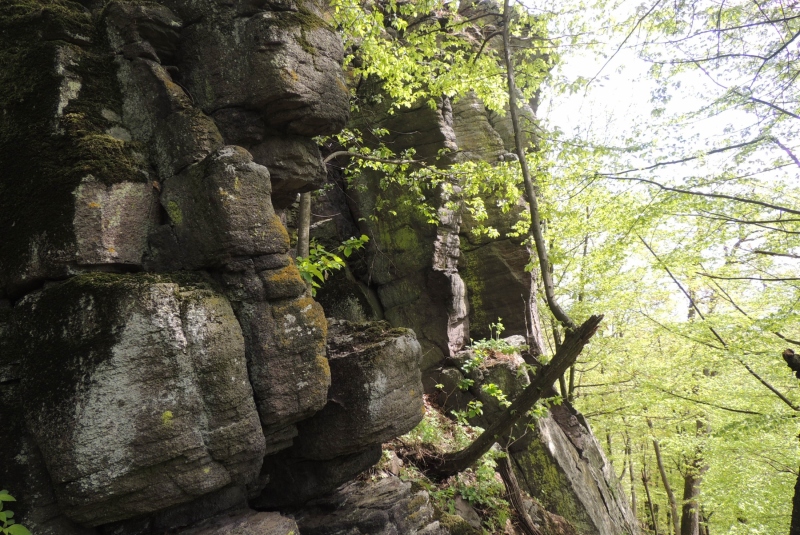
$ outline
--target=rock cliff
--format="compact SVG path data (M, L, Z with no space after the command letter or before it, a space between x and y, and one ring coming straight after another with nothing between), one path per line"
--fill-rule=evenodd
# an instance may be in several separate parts
M327 350L328 325L321 306L312 299L289 253L289 237L275 210L292 202L298 193L319 187L326 174L312 137L338 131L348 119L349 103L341 66L341 40L324 19L324 6L310 1L195 0L129 1L11 0L0 5L0 169L0 229L0 413L2 417L0 483L17 498L16 514L36 535L156 533L193 526L191 533L289 533L298 528L289 518L249 511L250 506L301 503L334 489L377 461L382 442L412 429L421 417L420 349L413 332L382 325L338 327Z
M333 133L366 117L349 117L349 91L342 72L342 43L325 18L326 4L312 0L8 0L0 4L0 304L0 481L18 500L14 512L37 535L251 534L328 533L448 533L425 493L395 479L350 482L380 459L382 443L411 430L421 419L423 385L461 374L454 365L472 336L485 336L487 323L502 315L511 334L524 334L537 320L525 250L512 240L475 238L469 231L473 223L442 190L431 193L442 222L433 226L409 209L392 218L362 219L376 207L378 177L366 172L352 185L328 175L313 137ZM525 489L588 534L636 533L625 502L587 425L569 409L538 422L538 437L513 455ZM370 120L392 132L395 150L413 147L421 157L449 149L458 153L441 164L472 159L495 162L509 157L511 143L505 118L486 111L479 100L470 95L389 114L385 106L369 110ZM318 189L327 179L339 184L318 202L316 213L338 216L315 229L319 236L341 240L357 229L373 238L365 257L313 299L294 262L284 218L299 193Z

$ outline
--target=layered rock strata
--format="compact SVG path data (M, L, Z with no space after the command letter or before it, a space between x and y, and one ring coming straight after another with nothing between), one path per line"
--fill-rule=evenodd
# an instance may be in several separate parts
M289 253L289 235L275 212L324 180L324 166L312 137L337 132L348 119L348 91L343 81L341 41L325 20L325 5L309 1L199 0L124 1L12 0L0 4L0 194L0 367L0 483L16 497L16 516L37 535L148 534L184 529L186 533L295 533L298 527L289 519L248 509L285 491L267 485L282 473L271 458L303 439L295 448L316 463L308 480L334 473L331 489L373 464L381 442L413 427L420 418L419 351L413 333L388 331L366 346L378 346L376 361L331 358L345 366L332 382L326 346L327 324L321 306L311 297ZM366 393L367 405L319 424L308 420L338 396L353 400ZM330 453L314 450L314 438L337 432L352 425L354 440Z

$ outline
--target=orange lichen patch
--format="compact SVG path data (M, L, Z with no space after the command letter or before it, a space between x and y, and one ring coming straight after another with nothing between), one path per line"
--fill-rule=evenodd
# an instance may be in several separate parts
M290 264L284 268L264 271L260 273L260 277L264 285L267 297L270 299L276 299L290 297L298 297L305 293L306 289L305 283L302 279L298 270L294 264Z

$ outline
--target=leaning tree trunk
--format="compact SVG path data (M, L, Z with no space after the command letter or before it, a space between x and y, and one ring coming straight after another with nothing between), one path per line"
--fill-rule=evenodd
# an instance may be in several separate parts
M667 478L666 471L661 452L659 441L653 436L652 440L657 464L669 503L674 532L677 535L680 533L680 518L678 514L677 503L671 486ZM650 429L653 430L652 421L648 418L647 422Z
M517 515L521 530L527 535L544 535L540 529L534 524L527 512L520 488L512 467L510 453L506 450L506 455L502 458L498 460L498 470L506 487L509 500Z
M604 316L592 316L575 330L568 330L560 347L549 364L540 369L534 379L501 415L476 439L465 449L446 455L440 460L431 461L429 467L431 472L441 477L448 477L461 472L472 465L491 448L493 444L507 436L515 424L527 414L560 377L575 361L584 347L595 333Z

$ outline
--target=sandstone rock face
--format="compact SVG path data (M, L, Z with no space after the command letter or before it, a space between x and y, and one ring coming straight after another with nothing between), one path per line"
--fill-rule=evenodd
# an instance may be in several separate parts
M547 416L522 420L512 432L514 438L509 448L512 464L521 488L539 501L530 503L529 512L534 521L545 528L545 533L561 534L630 535L639 533L638 524L620 484L602 450L584 418L568 402L550 408ZM459 382L466 376L454 367L445 367L430 379L442 385L437 399L447 410L464 410L470 401L477 400L482 403L483 413L470 419L471 423L485 428L492 423L503 408L498 400L483 390L482 385L494 384L512 401L530 382L528 375L520 370L523 360L519 354L506 355L496 354L484 359L481 365L467 375L475 383L464 392L459 387ZM524 337L517 336L506 339L509 343L524 343ZM472 356L472 352L465 352L458 357L464 362ZM544 397L556 396L553 390Z
M261 470L265 457L291 446L299 423L327 404L330 373L325 351L326 321L289 255L289 237L272 204L289 205L298 192L319 187L325 170L312 136L334 133L348 117L348 92L343 82L341 41L324 20L325 5L310 1L188 0L88 2L16 0L0 4L0 220L0 407L4 427L0 441L0 483L18 498L17 516L38 535L145 535L185 528L229 510L241 510L268 482ZM288 533L297 527L272 515L251 515L196 527L200 532ZM358 462L343 470L341 461L330 465L337 485L374 462L375 442L359 442Z
M85 525L100 525L151 511L154 499L162 507L189 501L195 497L229 485L245 486L256 479L265 451L248 377L241 330L227 301L201 281L179 283L164 277L111 275L83 275L25 297L17 307L18 333L15 343L22 366L22 394L28 430L43 455L61 507L70 518Z
M220 267L235 258L287 253L290 239L274 213L270 200L269 172L264 166L254 163L249 153L240 147L226 146L216 151L200 163L165 181L161 198L162 205L169 216L170 224L162 227L154 242L153 252L158 266L167 266L179 259L181 268Z
M422 388L419 365L421 350L414 334L406 329L390 329L386 323L360 324L332 320L329 325L328 354L332 378L332 386L328 394L329 401L321 411L299 424L299 436L295 443L296 451L305 458L322 460L359 451L373 444L379 444L412 430L421 419L423 410L421 394Z
M207 520L190 529L178 532L185 535L298 535L299 531L296 523L292 520L275 513L248 511L242 511Z
M551 408L551 415L538 421L536 425L538 436L526 449L512 453L513 464L521 486L540 501L550 511L569 519L580 533L603 535L632 534L639 533L638 522L628 505L627 499L613 470L597 440L582 415L568 405Z
M414 428L423 416L420 371L420 346L412 332L406 329L392 329L384 322L354 324L340 320L330 320L327 353L331 371L331 387L327 395L328 401L324 408L313 416L297 424L298 434L291 448L265 461L262 473L270 479L261 496L253 502L259 507L276 507L301 504L329 492L379 461L381 454L381 444Z

